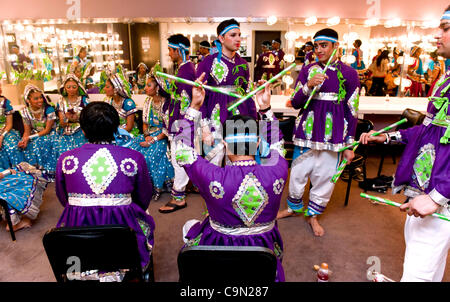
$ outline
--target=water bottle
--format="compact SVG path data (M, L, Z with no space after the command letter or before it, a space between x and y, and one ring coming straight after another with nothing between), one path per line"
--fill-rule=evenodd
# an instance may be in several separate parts
M365 96L366 94L366 90L364 86L361 88L360 95L361 96Z
M386 94L386 96L385 101L388 102L389 102L389 94Z
M322 263L319 269L317 274L318 282L328 282L329 280L329 273L328 264L326 263Z

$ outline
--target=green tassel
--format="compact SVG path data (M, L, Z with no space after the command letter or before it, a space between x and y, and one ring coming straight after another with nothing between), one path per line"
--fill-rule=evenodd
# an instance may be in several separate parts
M239 64L241 65L236 65L232 70L232 74L234 75L238 73L240 68L241 68L245 71L247 71L247 64Z
M346 93L344 82L345 84L346 80L343 76L341 72L338 68L336 68L337 72L337 76L339 81L339 85L338 100L338 104L345 98L347 91Z

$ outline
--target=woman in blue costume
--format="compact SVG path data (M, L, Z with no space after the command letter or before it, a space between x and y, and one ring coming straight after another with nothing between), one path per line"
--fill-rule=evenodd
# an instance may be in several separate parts
M0 172L0 198L5 200L7 203L13 226L13 230L16 231L25 228L31 227L32 221L36 219L42 203L42 196L48 182L44 174L39 170L25 162L22 162L13 169L8 169Z
M131 93L128 81L127 81L119 74L114 74L109 77L105 84L104 91L106 95L105 102L113 106L118 112L120 119L119 133L116 137L116 144L121 146L130 147L134 140L133 137L137 137L139 134L139 130L135 122L135 117L137 110L135 103L131 98Z
M148 77L148 70L149 72L147 65L142 62L136 67L136 72L133 77L134 83L137 87L138 91L138 94L142 94L145 93L145 89Z
M151 173L154 189L154 199L157 200L161 193L165 182L170 181L174 178L174 170L167 154L168 148L167 131L164 127L163 118L163 106L167 99L162 89L160 90L155 77L150 76L147 81L145 89L147 96L143 108L143 128L144 134L137 137L135 142L140 144L132 148L142 153L146 160L148 169Z
M36 86L30 84L25 87L24 94L24 100L26 105L20 112L23 121L24 131L22 138L18 145L23 151L26 163L27 162L39 169L44 170L50 175L54 174L57 160L55 153L52 150L54 141L58 139L55 129L55 124L56 116L55 109L49 103L47 96Z
M9 100L2 96L2 89L0 83L0 169L6 169L12 167L18 164L24 160L23 153L18 147L18 143L20 140L20 135L17 131L13 129L13 114L14 110Z
M86 143L87 141L80 127L79 118L81 111L89 102L87 93L78 78L73 74L68 74L65 79L60 89L61 97L57 105L57 109L59 120L59 135L55 145L54 146L55 157L58 158L62 153L79 147Z

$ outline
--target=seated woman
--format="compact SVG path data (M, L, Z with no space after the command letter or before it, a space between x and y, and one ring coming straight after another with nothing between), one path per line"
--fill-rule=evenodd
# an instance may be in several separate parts
M50 175L54 174L57 160L56 154L52 151L53 147L53 143L57 138L55 127L55 123L56 117L55 110L51 105L44 93L37 87L29 83L25 88L24 93L24 99L26 106L20 112L23 121L24 131L22 139L17 145L24 150L25 161L35 166L39 169L43 170Z
M59 120L59 134L58 139L54 144L54 149L55 157L58 158L63 153L81 146L88 141L81 130L79 120L81 110L89 103L88 95L80 81L74 74L68 74L64 80L60 89L61 97L57 105L57 112Z
M198 188L207 205L209 215L204 221L195 223L188 222L191 226L186 235L186 246L199 245L252 246L261 246L271 249L277 257L277 281L284 281L284 272L281 264L283 247L282 239L277 226L276 219L284 186L288 173L288 163L284 157L283 143L277 123L272 123L275 119L273 114L270 110L270 90L268 86L263 92L259 92L256 97L260 108L260 116L262 120L258 137L257 121L248 116L236 115L227 119L224 125L225 144L230 165L223 168L216 166L200 156L194 149L194 122L199 122L201 115L199 111L204 99L205 93L202 88L193 88L192 101L182 123L182 131L175 136L176 150L176 158L179 165L183 166L192 181ZM256 149L262 138L272 145L266 151L260 165L255 161ZM197 82L203 80L204 72ZM183 229L188 229L187 225Z
M145 269L149 263L153 245L154 220L146 211L152 196L152 185L145 159L141 153L127 148L113 145L114 135L119 125L119 116L113 106L103 102L92 102L83 109L80 116L80 125L89 142L81 147L63 153L57 162L55 187L56 194L64 209L56 227L90 226L97 225L127 225L136 232L142 267Z
M145 92L148 96L145 101L143 108L143 127L144 135L137 136L135 145L140 144L137 146L130 147L142 153L146 159L148 168L151 173L155 192L154 199L157 200L161 193L165 182L170 182L174 176L174 169L167 155L168 144L166 135L164 130L163 115L162 109L166 99L159 93L160 89L155 78L152 76L148 78L145 88Z
M138 88L137 89L137 94L141 94L145 93L145 89L148 76L149 69L145 63L142 62L137 66L135 74L133 76L133 85Z
M19 132L13 129L13 114L14 110L12 106L10 101L6 97L2 96L2 87L0 82L0 169L7 169L11 167L15 166L24 160L23 152L19 149L18 144L20 140L20 136Z
M136 138L139 134L139 130L135 122L135 114L137 110L135 102L131 98L131 94L129 90L129 83L117 74L116 74L109 77L105 84L104 91L106 95L105 102L113 106L117 111L119 115L120 121L120 128L123 129ZM120 140L119 145L125 146L129 146L131 142L131 139L127 139L122 136L122 140Z
M9 169L5 170L0 173L0 198L6 201L8 206L14 231L31 227L32 221L36 219L42 203L42 196L48 183L46 176L39 170L25 162L21 162L13 169ZM8 225L6 230L9 230Z

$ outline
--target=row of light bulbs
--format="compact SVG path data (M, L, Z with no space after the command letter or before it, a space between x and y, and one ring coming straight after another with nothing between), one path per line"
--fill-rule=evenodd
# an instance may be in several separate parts
M417 25L424 29L429 28L435 28L439 27L440 21L438 20L426 20L421 22L417 22ZM386 20L383 25L387 28L398 27L404 25L404 22L399 18L393 18L395 19ZM375 18L371 18L364 21L364 25L369 27L372 26L376 26L381 25L381 21ZM334 16L326 20L326 24L329 26L335 26L339 24L341 20L339 16ZM304 23L306 26L310 26L314 25L318 22L318 18L316 16L312 16L305 19ZM278 19L276 16L272 15L272 16L267 17L266 21L269 26L271 26L277 23ZM416 25L416 21L412 23Z

